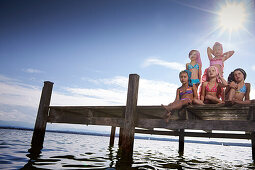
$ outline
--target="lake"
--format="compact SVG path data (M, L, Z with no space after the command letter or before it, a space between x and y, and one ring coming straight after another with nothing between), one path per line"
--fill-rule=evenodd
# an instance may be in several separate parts
M118 138L115 138L115 143L114 147L109 147L109 137L88 135L46 132L44 143L44 147L38 157L31 158L31 154L29 154L30 144L32 136L32 131L10 129L0 129L0 168L3 169L85 169L167 169L255 169L255 166L252 159L251 147L243 146L229 146L209 144L193 143L185 143L184 155L178 155L178 142L174 141L163 141L153 140L135 139L134 147L133 162L131 165L124 164L119 160L118 151ZM238 140L246 143L251 141L245 140ZM193 138L191 139L195 140L198 138Z

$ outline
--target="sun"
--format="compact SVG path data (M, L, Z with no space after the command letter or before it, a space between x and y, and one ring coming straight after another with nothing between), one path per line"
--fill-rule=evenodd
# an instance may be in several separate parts
M226 5L222 7L220 11L218 13L219 17L219 21L220 27L231 32L239 30L239 29L244 27L244 25L247 16L246 11L244 4L240 3L227 3Z

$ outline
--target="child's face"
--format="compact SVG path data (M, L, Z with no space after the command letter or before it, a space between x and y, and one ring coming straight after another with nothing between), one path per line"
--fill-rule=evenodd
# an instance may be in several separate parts
M188 74L186 73L181 73L180 77L179 77L182 84L184 84L188 83Z
M191 61L193 61L197 59L197 53L198 52L194 51L190 54L189 58L190 56Z
M216 77L217 76L217 72L215 68L214 67L210 67L208 70L208 77L211 78Z
M215 47L214 45L213 51L215 56L218 57L216 56L221 56L223 54L223 50L222 50L221 46L217 45Z
M244 76L242 72L238 70L234 72L234 78L236 82L242 82L240 81L244 80Z

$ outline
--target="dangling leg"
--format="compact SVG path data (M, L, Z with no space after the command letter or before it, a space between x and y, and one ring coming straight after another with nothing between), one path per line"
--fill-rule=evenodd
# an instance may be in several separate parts
M182 108L183 106L187 105L192 102L190 99L186 99L184 100L177 100L172 103L170 103L170 104L166 106L162 104L161 106L167 111L166 116L165 114L166 120L166 122L168 122L171 115L171 111L173 110L177 110Z

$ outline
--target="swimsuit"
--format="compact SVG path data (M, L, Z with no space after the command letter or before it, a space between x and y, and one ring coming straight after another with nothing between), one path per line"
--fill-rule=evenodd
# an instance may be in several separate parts
M196 69L199 70L199 65L196 63L193 67L190 63L188 66L188 70L192 69ZM199 79L190 79L191 81L192 86L194 84L200 84L200 83Z
M194 84L200 84L200 83L199 79L190 79L191 81L192 86Z
M236 90L236 92L241 93L246 93L246 89L247 90L245 85L244 83L243 87L238 90Z
M199 65L196 63L193 67L190 63L188 66L188 70L192 69L196 68L195 69L199 70Z
M186 94L192 94L193 92L192 87L189 87L189 85L185 92L179 88L180 89L179 98L181 100L185 100L190 98L185 98L181 99L182 96Z
M207 83L206 88L205 87L206 92L217 92L216 81L215 84L212 88L213 89L209 89L209 83Z
M213 66L217 64L221 66L223 68L224 68L224 64L222 58L218 59L211 59L210 62L210 66Z

